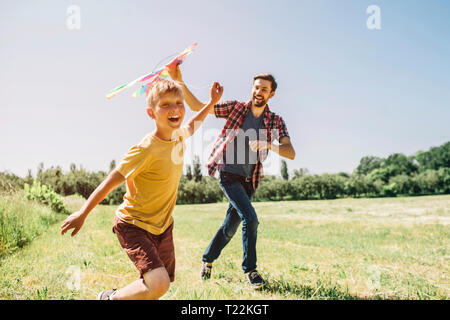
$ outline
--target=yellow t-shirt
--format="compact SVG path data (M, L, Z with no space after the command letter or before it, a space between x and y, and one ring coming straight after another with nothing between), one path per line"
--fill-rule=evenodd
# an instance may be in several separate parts
M126 191L123 202L116 211L118 218L135 225L155 235L162 234L173 222L172 214L176 201L178 188L183 166L183 156L185 148L185 140L188 136L187 128L182 128L177 131L177 139L170 141L162 140L151 133L146 135L138 145L131 147L116 169L126 178Z

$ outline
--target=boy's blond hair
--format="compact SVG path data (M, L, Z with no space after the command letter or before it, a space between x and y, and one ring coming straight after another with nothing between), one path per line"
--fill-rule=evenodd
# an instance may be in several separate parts
M162 95L170 92L171 93L177 93L182 97L184 96L183 95L181 87L173 81L161 79L154 82L150 87L147 94L147 103L148 107L153 108L156 106L159 100Z

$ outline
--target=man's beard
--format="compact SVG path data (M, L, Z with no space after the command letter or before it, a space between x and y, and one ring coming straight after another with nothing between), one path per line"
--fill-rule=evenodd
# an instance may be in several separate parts
M255 96L253 98L253 105L257 107L262 107L266 105L267 100L266 100L262 97L263 98L259 101L257 100Z

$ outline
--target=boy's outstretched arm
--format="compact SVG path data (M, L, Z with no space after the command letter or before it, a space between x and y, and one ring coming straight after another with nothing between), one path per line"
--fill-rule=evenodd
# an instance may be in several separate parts
M89 197L80 210L72 214L64 220L61 226L61 234L64 235L69 229L74 229L71 235L72 236L76 235L81 228L86 218L91 211L115 188L126 180L117 170L113 170L107 177L94 191Z
M206 104L204 106L198 113L189 120L187 124L187 128L189 132L189 136L192 136L194 133L200 126L206 117L210 112L210 110L214 110L214 106L220 99L223 93L223 88L218 82L214 82L210 90L210 101Z
M181 72L178 64L177 66L173 66L169 67L168 71L171 78L181 86L183 93L184 98L187 103L192 110L195 111L200 111L203 107L207 106L205 105L207 104L197 99L187 87L183 81ZM210 108L209 111L210 114L214 114L214 108ZM219 102L218 100L216 103Z

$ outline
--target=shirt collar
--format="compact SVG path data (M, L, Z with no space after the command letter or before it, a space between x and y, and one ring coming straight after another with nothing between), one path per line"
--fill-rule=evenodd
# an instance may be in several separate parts
M263 128L267 128L266 129L270 127L271 114L268 103L266 105L262 115L263 117ZM246 110L243 116L245 117L248 112L251 111L252 101L253 100L249 100L246 104Z
M264 119L270 119L270 111L269 106L267 103L266 105L263 112ZM246 103L246 107L249 111L252 105L252 100L250 100Z

